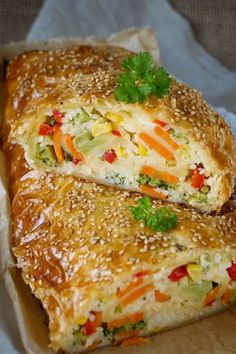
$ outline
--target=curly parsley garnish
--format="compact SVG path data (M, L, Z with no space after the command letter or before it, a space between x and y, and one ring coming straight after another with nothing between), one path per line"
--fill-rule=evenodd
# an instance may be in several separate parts
M138 55L128 57L122 61L121 65L125 70L125 72L119 75L116 81L117 85L114 90L115 96L118 101L122 101L128 103L132 103L137 102L142 103L148 98L149 94L152 94L159 98L161 98L169 94L169 89L171 81L169 74L165 71L163 67L155 68L155 64L153 59L151 55L147 52L140 52Z
M173 228L177 225L177 217L175 213L170 208L166 207L162 207L157 209L155 213L152 212L152 205L150 197L144 196L143 198L139 199L137 207L131 206L130 205L130 209L133 215L135 220L139 221L143 220L146 226L148 226L154 230L164 232L168 231Z

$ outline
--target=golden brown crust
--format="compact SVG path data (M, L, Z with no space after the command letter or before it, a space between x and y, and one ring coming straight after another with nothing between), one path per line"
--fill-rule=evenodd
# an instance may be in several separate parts
M12 61L9 66L8 73L8 86L14 88L15 95L11 97L15 107L25 111L26 117L22 116L18 124L27 119L27 112L35 112L35 105L38 105L36 116L47 107L63 107L67 100L72 100L69 104L80 101L88 104L97 100L111 101L116 104L113 93L116 78L122 70L120 64L124 58L132 53L121 48L105 46L78 46L72 48L48 52L36 51L23 54ZM200 93L173 79L169 96L159 99L153 96L140 106L146 111L159 113L161 105L168 112L167 119L177 127L188 130L188 133L206 149L211 159L215 161L219 170L225 170L234 176L236 165L236 156L233 137L228 126L220 115L214 111L202 98Z
M8 136L12 124L20 119L26 102L32 98L37 87L37 94L43 94L55 84L48 80L46 84L45 78L57 75L51 65L56 63L55 57L50 65L50 53L34 52L19 57L10 64L6 85L7 93L4 122L2 129L4 140L4 150L8 163L9 186L12 204L13 228L12 244L14 253L25 280L50 314L50 327L52 332L57 332L61 318L56 311L60 308L60 315L69 320L73 310L71 299L74 289L81 289L82 293L86 287L93 287L112 282L122 274L132 273L146 266L157 270L160 265L173 264L178 258L183 259L187 255L216 249L220 252L236 249L235 233L236 225L235 203L232 199L220 215L204 215L195 210L175 205L169 205L178 215L178 227L166 234L155 232L134 220L129 209L129 205L134 205L140 195L89 183L73 177L63 177L31 170L25 160L22 148ZM213 113L208 106L199 99L200 104L194 107L196 114L192 114L184 105L184 100L194 98L197 93L186 88L181 84L174 83L171 90L171 97L165 99L165 103L173 113L173 120L178 124L187 125L198 123L197 114L207 124L211 118L210 139L217 137L225 141L224 146L228 154L233 151L232 139L227 126L219 116ZM234 161L227 160L220 144L215 147L212 139L212 149L218 149L218 160L232 173ZM94 50L99 63L100 54L90 47L77 47L78 53ZM38 75L37 65L43 61L45 76ZM58 51L58 61L62 68L64 61L59 59L69 51ZM118 61L127 53L121 49L117 49ZM180 112L173 109L173 98ZM73 73L66 67L64 75ZM73 62L75 54L71 54L69 63ZM200 125L199 130L202 138L204 131ZM65 307L58 306L58 297ZM155 201L155 208L162 204L158 201ZM91 70L98 69L90 65ZM213 126L213 120L218 127ZM229 172L229 184L231 176ZM185 112L183 116L181 109ZM188 117L186 121L183 117Z

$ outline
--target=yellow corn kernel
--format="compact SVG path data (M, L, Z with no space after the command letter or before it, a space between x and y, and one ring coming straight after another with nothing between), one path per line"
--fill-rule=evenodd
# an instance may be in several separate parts
M196 281L200 279L202 274L202 267L200 265L194 264L189 264L187 265L187 269L188 275L189 275L191 279Z
M114 123L115 123L116 126L120 124L122 121L123 123L123 118L118 114L110 112L109 111L106 115L106 118L110 120Z
M87 321L87 317L83 316L80 316L77 321L77 324L80 325L84 325Z
M186 144L184 144L179 147L180 154L184 157L188 156L190 149L190 147Z
M127 157L127 154L124 152L126 151L125 148L121 147L116 150L116 155L119 157Z
M146 156L147 154L147 150L142 144L138 144L139 152L140 155L142 156Z
M177 164L177 162L175 158L172 159L168 161L166 161L167 166L170 167L175 167Z
M113 301L116 300L117 300L117 298L115 294L109 294L111 295L103 296L103 295L98 298L100 302L107 303L109 303L109 307L111 305L113 308L114 306Z
M110 123L104 122L106 123L95 123L92 128L91 131L91 132L94 138L95 137L100 136L100 135L111 132L112 130L112 125Z

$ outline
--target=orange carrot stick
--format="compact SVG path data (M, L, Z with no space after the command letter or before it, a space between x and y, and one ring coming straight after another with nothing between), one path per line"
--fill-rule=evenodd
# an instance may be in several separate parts
M64 161L64 153L61 147L61 142L62 134L60 128L61 127L57 124L56 123L53 137L53 144L55 153L58 160L58 162L60 162Z
M166 131L161 128L162 127L156 126L154 129L155 133L164 140L175 150L177 150L179 147L179 145L172 139L171 138L169 134L170 133Z
M116 334L117 339L123 340L131 337L137 337L139 335L140 331L138 330L129 330L131 331L127 331L121 332Z
M143 284L143 278L139 278L138 280L134 281L128 285L125 289L121 291L119 290L117 293L117 297L121 297L120 298L127 294L131 291L138 287L139 285Z
M158 154L162 156L167 160L172 160L173 158L173 154L165 147L164 146L149 135L143 132L139 134L140 139L144 141L149 147L155 150Z
M162 199L162 200L166 199L166 195L165 195L162 193L157 191L153 188L146 185L141 185L140 187L140 191L143 193L155 198Z
M124 307L128 305L144 295L146 292L152 289L153 289L153 284L147 284L140 288L139 288L120 300L120 304L123 308Z
M205 307L207 305L209 305L215 300L218 293L220 289L220 286L215 286L217 287L212 288L206 296L204 303Z
M149 341L148 340L142 337L135 337L127 339L126 340L122 342L121 346L137 345L145 344Z
M116 333L115 341L115 345L119 345L120 344L125 340L129 338L131 338L138 337L140 332L141 331L135 330L129 330L131 331L127 331L121 332L117 334Z
M221 301L222 299L222 304L227 305L229 304L232 294L232 286L231 281L228 285L228 286L224 294L223 295Z
M125 316L125 317L114 320L107 323L107 327L110 328L120 327L126 324L130 324L138 322L144 319L144 313L142 312L137 312L130 315Z
M72 136L71 136L68 134L66 134L64 138L64 140L65 146L72 155L75 158L80 161L83 160L83 155L79 152L77 150L74 145Z
M147 175L151 177L159 179L171 184L175 184L178 183L179 178L178 177L167 172L161 171L158 170L150 166L143 166L140 172L143 174Z
M156 290L155 293L155 297L157 302L161 302L161 303L169 300L170 298L171 300L171 296L167 294L163 293L158 290Z

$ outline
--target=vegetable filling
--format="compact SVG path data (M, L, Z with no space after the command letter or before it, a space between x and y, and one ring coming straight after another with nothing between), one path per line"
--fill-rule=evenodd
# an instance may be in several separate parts
M50 114L46 115L44 120L39 127L35 149L35 156L38 162L50 167L58 167L63 171L69 168L82 177L88 178L90 176L96 180L134 190L162 199L168 199L175 202L186 202L192 205L207 203L211 190L211 186L209 182L210 172L205 173L205 168L191 145L190 140L165 122L148 116L141 120L134 117L132 113L124 111L113 113L104 109L99 110L88 108L79 108L74 111L62 112L55 110Z
M211 256L203 252L195 262L184 264L177 267L171 270L164 270L155 274L151 271L145 270L141 270L133 275L132 279L121 285L115 289L115 293L104 294L99 296L100 300L94 303L95 310L90 311L88 316L81 316L78 320L77 326L73 328L72 334L74 339L74 347L80 349L81 345L87 348L110 344L117 345L139 344L143 343L143 336L156 332L172 324L174 315L179 320L181 316L189 316L189 310L194 315L200 316L204 314L208 311L214 311L214 306L227 306L236 301L236 262L228 260L227 258L219 260L219 255Z

